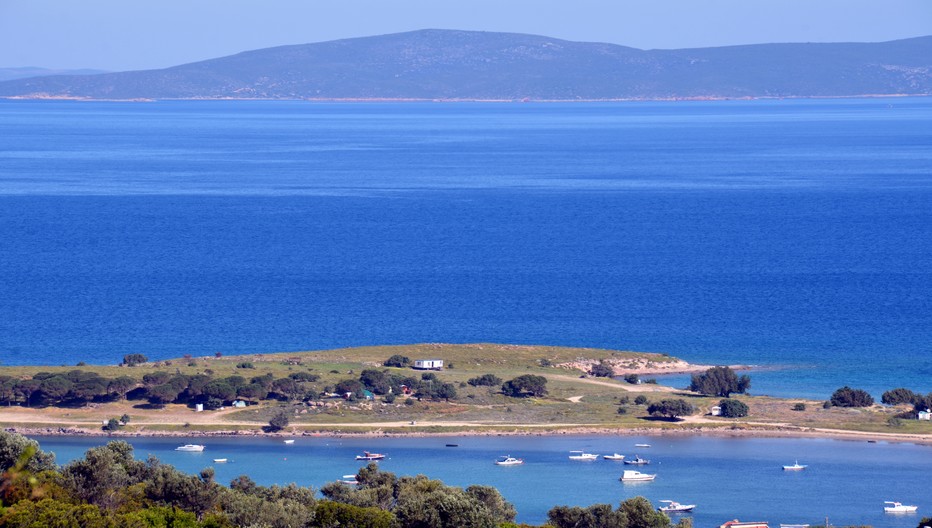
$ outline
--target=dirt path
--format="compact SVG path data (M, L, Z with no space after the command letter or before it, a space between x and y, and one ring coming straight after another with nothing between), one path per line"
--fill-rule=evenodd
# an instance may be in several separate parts
M610 387L626 391L647 392L681 392L680 389L653 384L641 384L637 385L623 384L621 382L604 380L590 377L583 378L566 375L552 374L547 374L546 378L563 381L573 382Z

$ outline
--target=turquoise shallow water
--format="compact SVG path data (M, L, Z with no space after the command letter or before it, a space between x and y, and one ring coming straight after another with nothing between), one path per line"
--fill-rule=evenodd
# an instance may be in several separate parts
M117 363L127 352L161 358L420 342L495 342L586 346L665 352L695 362L794 367L755 374L752 392L824 398L845 383L879 393L901 385L924 393L932 389L932 102L924 99L582 104L314 104L299 102L160 102L148 104L0 101L0 354L1 364Z
M382 469L406 475L422 473L452 485L488 484L497 487L517 508L519 522L543 523L548 509L557 504L586 505L603 502L614 504L634 496L645 496L655 504L666 499L698 505L693 515L695 527L712 527L734 518L782 523L822 523L827 515L833 525L866 525L895 528L914 528L921 517L932 514L929 492L932 487L932 448L927 446L814 439L764 439L694 437L532 436L524 437L356 438L299 437L292 446L272 438L209 438L197 441L208 445L203 453L178 453L174 448L190 439L131 438L137 459L153 455L191 474L213 465L219 481L225 483L244 473L262 484L293 482L316 487L356 471L361 465L353 459L364 450L387 453ZM652 462L639 470L658 475L652 483L622 484L618 479L625 466L615 461L574 462L567 459L570 449L602 454L621 453L630 457L636 453ZM85 450L106 440L99 438L38 437L43 449L55 452L60 463L82 455ZM920 506L916 515L888 515L881 510L886 499ZM496 457L508 454L527 460L523 466L503 467L492 465ZM810 467L800 472L784 472L780 467L797 461ZM229 458L228 464L213 464L213 458ZM650 449L634 448L635 443L650 443ZM451 442L459 447L444 447Z

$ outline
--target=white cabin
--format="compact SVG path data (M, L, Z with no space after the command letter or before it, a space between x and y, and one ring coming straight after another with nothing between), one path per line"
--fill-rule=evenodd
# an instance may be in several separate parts
M711 407L710 412L709 414L713 416L720 416L721 414L721 407L719 406L715 406Z
M917 415L917 419L919 420L932 421L932 411L926 410L924 411L919 411Z
M419 359L414 361L414 368L416 369L437 370L441 370L443 367L443 359Z

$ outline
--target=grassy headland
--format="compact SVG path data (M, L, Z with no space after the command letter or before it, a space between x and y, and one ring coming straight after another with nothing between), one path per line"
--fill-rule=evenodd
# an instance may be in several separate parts
M737 419L708 416L708 411L722 399L647 383L636 384L585 374L598 364L608 367L618 376L633 373L648 379L652 373L703 372L708 366L689 364L667 355L580 348L486 344L424 344L401 346L378 346L308 352L214 357L190 357L125 366L32 366L0 367L0 383L15 387L16 381L69 375L74 380L95 374L106 379L129 377L134 381L126 399L120 394L81 400L62 396L54 401L10 397L16 403L0 406L0 427L39 433L103 433L101 426L106 420L128 415L131 421L117 430L117 434L262 434L272 417L285 411L289 424L280 431L287 434L524 434L581 432L631 433L827 435L932 442L932 423L892 418L904 409L879 405L863 408L823 408L822 401L731 395L749 407L749 416ZM394 354L413 359L442 358L446 367L427 383L454 387L455 397L437 397L424 388L420 398L393 389L391 396L376 393L373 399L329 397L342 382L359 379L362 372L373 368L396 380L416 380L420 385L423 371L382 366ZM247 398L252 404L245 408L232 408L227 400L223 409L194 412L193 388L167 403L150 399L159 372L178 380L219 380L241 377L240 384L263 383L272 388L267 396ZM546 378L546 396L511 397L503 394L500 383L483 386L469 383L486 373L506 381L526 374ZM647 414L648 403L672 398L684 399L697 409L695 414L678 421L659 420ZM272 380L299 380L288 395ZM801 403L805 410L792 410Z

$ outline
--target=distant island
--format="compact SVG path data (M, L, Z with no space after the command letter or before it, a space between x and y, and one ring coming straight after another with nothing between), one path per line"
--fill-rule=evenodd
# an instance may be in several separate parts
M827 401L750 396L751 375L740 373L745 367L693 365L668 355L583 348L490 344L420 344L242 356L209 356L150 361L142 354L126 354L121 365L33 366L0 367L0 428L28 434L224 435L297 434L360 434L367 435L599 433L624 434L693 434L823 436L873 438L932 443L932 422L916 420L916 410L932 406L932 397L901 389L889 390L880 406L866 392L843 386ZM670 373L693 373L690 389L658 385L651 376Z
M38 99L139 100L170 99L237 99L395 101L548 101L683 100L759 98L895 96L932 95L932 36L877 43L807 43L767 44L672 50L643 50L612 44L573 42L535 35L447 30L422 30L411 32L263 49L164 69L85 75L52 75L0 82L0 97Z

